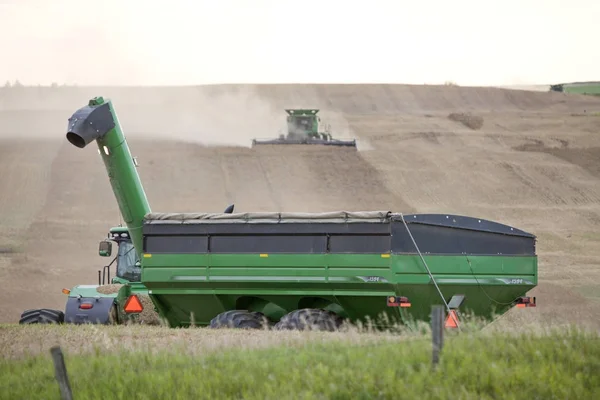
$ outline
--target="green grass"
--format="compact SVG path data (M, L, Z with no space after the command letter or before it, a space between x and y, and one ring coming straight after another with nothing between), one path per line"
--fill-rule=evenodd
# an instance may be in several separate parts
M465 334L446 338L441 361L437 369L431 369L431 340L425 336L394 343L386 342L359 345L341 342L310 342L299 348L278 346L268 349L233 349L203 356L188 354L182 346L152 352L136 351L119 354L98 353L89 355L65 354L74 397L82 399L224 399L233 398L256 399L490 399L600 399L600 339L597 333L585 333L573 329L569 331L540 335ZM48 354L25 359L0 361L0 397L9 399L30 398L59 399L58 385L54 379L52 362Z

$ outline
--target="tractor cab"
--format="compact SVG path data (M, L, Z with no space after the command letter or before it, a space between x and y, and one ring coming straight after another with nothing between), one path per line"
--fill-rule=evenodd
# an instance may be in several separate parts
M114 241L118 247L116 256L109 264L103 267L103 269L98 271L99 285L114 283L141 282L141 265L126 227L115 227L110 229L107 239L101 241L99 245L99 255L105 257L110 257L112 254L112 246ZM116 274L111 281L110 276L111 265L116 262Z

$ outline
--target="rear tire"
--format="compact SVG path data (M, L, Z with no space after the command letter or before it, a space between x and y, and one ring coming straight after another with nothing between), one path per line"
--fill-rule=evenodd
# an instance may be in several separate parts
M339 330L345 320L333 312L321 309L310 309L306 308L293 311L283 316L279 322L273 328L277 330L305 330L328 331L332 332Z
M109 325L116 325L119 323L118 318L117 306L114 304L113 304L110 309L109 312L109 317L107 323Z
M49 309L30 309L32 310L27 310L22 313L18 324L60 324L64 323L64 312L59 310Z
M217 329L223 328L246 329L265 329L269 328L271 324L264 314L257 312L252 312L245 310L232 310L221 313L211 320L210 324L210 328Z

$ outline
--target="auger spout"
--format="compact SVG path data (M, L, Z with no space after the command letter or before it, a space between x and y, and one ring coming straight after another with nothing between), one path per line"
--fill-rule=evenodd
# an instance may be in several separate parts
M101 97L97 97L90 100L88 105L77 110L68 120L67 140L76 147L83 148L95 140L97 144L108 174L111 185L123 218L126 224L137 254L141 260L143 245L142 226L145 215L150 213L150 207L133 159L120 125L115 111L110 100L105 100Z

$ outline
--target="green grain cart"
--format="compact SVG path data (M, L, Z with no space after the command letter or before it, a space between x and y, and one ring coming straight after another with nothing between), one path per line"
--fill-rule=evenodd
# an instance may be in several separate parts
M489 319L516 306L535 306L535 298L526 297L527 292L537 285L537 260L534 235L500 223L464 216L441 214L403 214L386 211L312 213L156 213L151 211L112 103L101 98L93 98L88 105L76 111L69 120L67 140L79 149L96 140L121 212L141 264L141 282L147 289L153 306L172 328L194 325L214 327L335 330L344 321L368 321L380 328L412 319L428 321L432 304L445 306L451 326L465 311ZM139 313L139 307L125 308L124 312ZM135 292L127 300L137 305Z
M351 147L356 148L356 140L344 140L334 139L328 130L320 131L318 109L286 109L287 117L287 135L282 135L277 139L253 139L252 146L263 145L321 145Z

